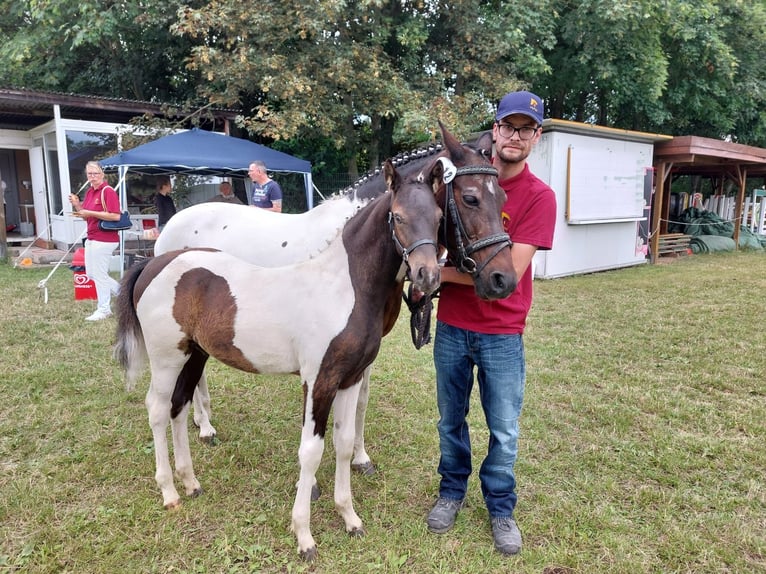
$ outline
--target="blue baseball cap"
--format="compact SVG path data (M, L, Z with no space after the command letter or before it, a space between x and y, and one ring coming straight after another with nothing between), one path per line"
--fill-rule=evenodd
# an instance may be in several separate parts
M497 108L496 119L498 121L512 114L523 114L533 119L539 125L543 123L544 106L542 100L536 95L528 91L519 91L506 94L501 100Z

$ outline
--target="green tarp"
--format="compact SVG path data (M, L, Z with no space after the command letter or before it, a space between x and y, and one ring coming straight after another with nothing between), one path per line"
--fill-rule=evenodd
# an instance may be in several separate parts
M735 243L733 238L716 235L699 235L697 236L693 236L690 241L690 247L693 253L703 253L716 252L735 251Z
M692 236L690 245L694 253L699 253L718 251L735 251L735 244L733 238L735 228L734 223L723 219L715 213L697 208L692 207L683 211L676 221L668 224L668 233L681 233ZM766 245L766 237L756 235L744 226L740 226L739 241L739 247L760 250Z

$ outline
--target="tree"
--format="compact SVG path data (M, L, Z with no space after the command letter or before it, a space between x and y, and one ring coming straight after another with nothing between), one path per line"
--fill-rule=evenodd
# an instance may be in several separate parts
M242 109L237 127L264 144L284 146L305 157L328 144L335 149L321 155L328 164L343 160L343 170L355 175L403 149L410 149L436 136L438 118L462 138L489 125L496 101L509 89L530 88L545 98L549 116L635 130L725 138L766 146L766 44L764 3L745 0L391 0L316 0L309 2L266 0L167 1L141 0L66 2L62 0L0 0L4 16L0 24L0 85L62 91L181 104L188 110L210 106Z
M609 0L570 0L558 6L555 22L556 45L543 53L551 71L529 79L548 100L550 116L621 128L679 135L692 134L764 145L766 141L765 91L766 63L762 56L766 43L762 31L766 20L764 3L739 0L639 0L628 2Z
M194 96L197 78L183 67L183 63L191 48L188 39L171 34L169 25L175 21L180 0L146 2L138 0L107 1L85 0L73 3L65 0L0 0L0 9L4 15L0 29L0 59L4 64L0 70L0 84L20 87L170 103L181 103Z
M201 74L206 82L199 88L202 97L218 105L243 105L241 124L252 134L268 140L283 140L306 134L335 138L336 144L348 149L349 171L356 171L357 125L372 113L385 117L396 112L405 86L392 68L381 47L385 30L380 21L380 14L373 2L352 3L330 0L307 3L272 1L262 2L225 0L195 9L185 8L174 30L198 43L189 62L189 68Z
M553 14L546 0L535 2L524 0L513 2L497 1L462 0L431 2L431 11L415 21L425 30L425 40L419 48L418 59L404 69L412 87L423 96L417 101L421 108L410 107L405 113L400 137L405 138L407 126L417 125L420 132L433 136L437 131L436 120L441 119L463 135L488 125L492 118L495 104L508 91L528 87L528 80L547 71L549 67L543 56L543 48L553 46Z
M659 33L666 19L661 2L653 0L641 0L630 2L615 2L611 0L572 0L558 5L555 36L557 40L555 46L543 53L551 69L546 73L532 79L549 103L549 112L552 117L637 129L648 118L662 119L662 110L657 108L656 103L660 98L667 76L667 63Z
M755 145L766 145L766 67L763 55L766 51L766 42L763 32L766 21L766 8L763 3L734 0L701 3L679 0L673 4L673 18L669 19L664 46L671 62L667 87L662 99L669 116L666 122L652 126L673 134L691 134L715 138L727 138Z
M491 104L508 88L517 86L515 70L542 69L546 66L536 45L540 15L529 1L516 3L469 0L360 1L320 0L310 3L263 2L223 0L200 7L184 9L175 30L198 44L188 65L205 79L200 95L222 106L243 102L242 125L260 137L277 140L315 135L332 138L345 150L349 172L356 173L361 144L372 150L370 162L374 165L392 152L395 126L399 140L417 141L434 137L439 116L460 133L475 129L491 115ZM522 7L514 15L517 23L508 29L504 20L518 4Z

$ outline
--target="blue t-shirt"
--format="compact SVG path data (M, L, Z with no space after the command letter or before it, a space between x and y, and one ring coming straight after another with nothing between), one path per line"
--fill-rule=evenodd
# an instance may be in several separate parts
M269 208L273 207L273 201L282 201L282 191L279 185L274 180L270 180L262 185L255 182L252 185L250 198L252 205L263 208Z

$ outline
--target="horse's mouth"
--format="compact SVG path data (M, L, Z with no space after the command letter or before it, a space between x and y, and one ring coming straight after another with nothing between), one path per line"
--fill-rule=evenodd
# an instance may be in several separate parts
M514 274L506 273L499 271L495 271L490 273L488 278L480 277L474 277L476 295L481 299L486 300L492 300L503 299L511 295L515 289L517 284L517 279Z
M427 295L429 295L436 291L440 285L440 270L438 266L434 269L433 269L424 266L419 268L411 279L413 286L419 291Z

